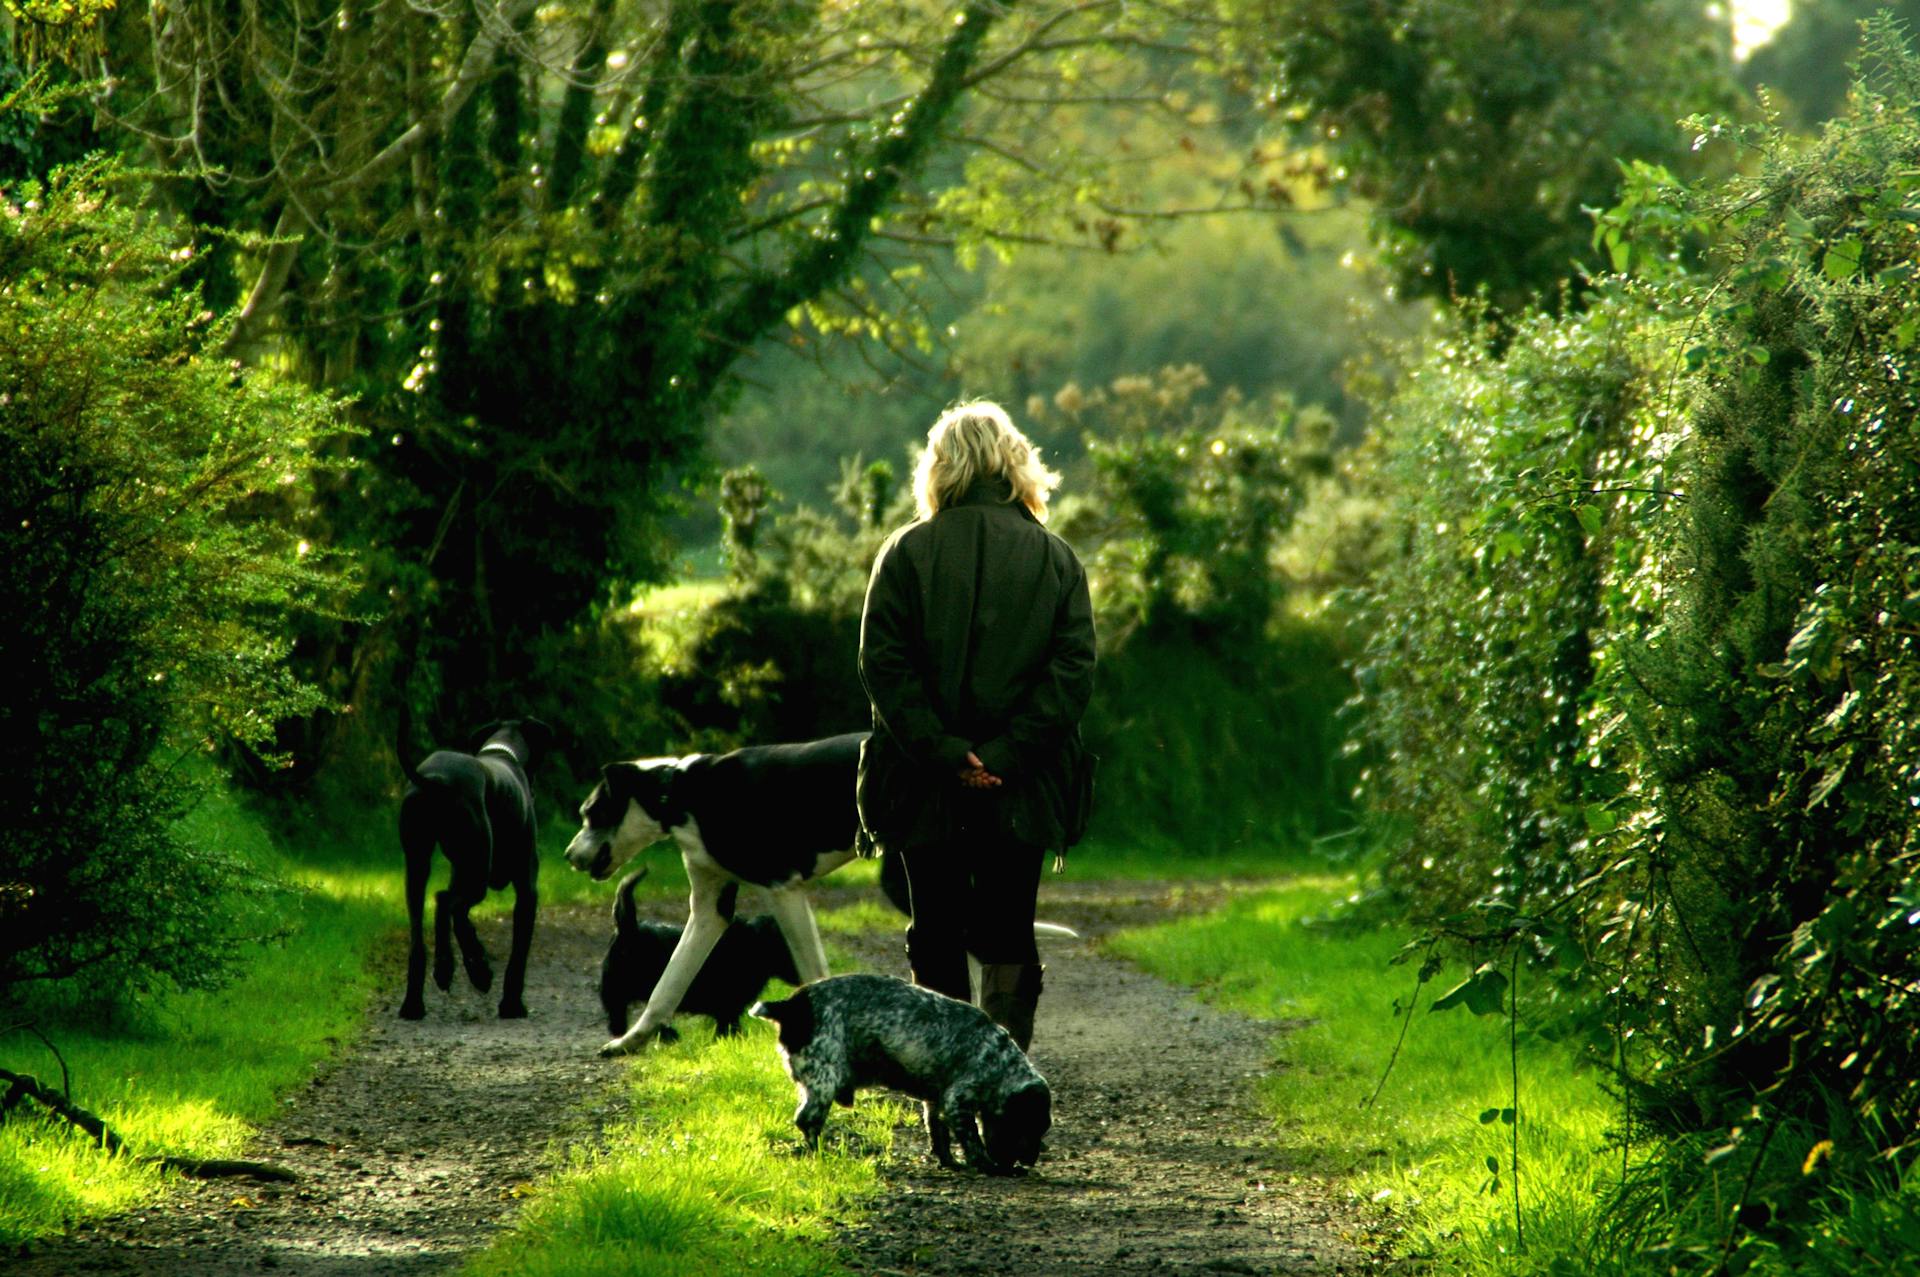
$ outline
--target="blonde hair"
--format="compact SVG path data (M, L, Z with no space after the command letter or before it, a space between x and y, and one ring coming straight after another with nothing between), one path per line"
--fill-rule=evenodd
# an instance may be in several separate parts
M1061 477L1042 463L1039 449L1012 422L1005 410L990 400L970 400L951 406L933 424L915 470L913 485L918 515L925 521L960 498L979 478L998 476L1010 481L1013 499L1020 501L1040 522L1046 522L1048 500Z

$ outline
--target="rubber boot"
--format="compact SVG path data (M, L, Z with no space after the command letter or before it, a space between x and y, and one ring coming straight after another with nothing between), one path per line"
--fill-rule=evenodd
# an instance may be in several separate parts
M1038 964L983 964L981 970L979 1007L997 1024L1006 1029L1024 1052L1030 1048L1037 1002L1042 991L1043 967Z

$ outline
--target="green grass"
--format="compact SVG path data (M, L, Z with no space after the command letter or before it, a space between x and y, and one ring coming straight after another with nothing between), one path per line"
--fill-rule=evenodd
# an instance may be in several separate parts
M1528 1036L1521 1041L1519 1115L1523 1251L1515 1242L1512 1190L1512 1128L1481 1114L1513 1105L1505 1018L1425 1009L1453 972L1428 987L1378 1102L1366 1104L1380 1081L1403 1023L1392 1010L1415 990L1412 967L1387 965L1404 937L1394 932L1318 921L1355 887L1353 875L1322 874L1243 894L1213 914L1120 934L1109 946L1165 978L1197 987L1219 1005L1291 1024L1276 1044L1278 1068L1262 1083L1260 1100L1273 1116L1278 1149L1302 1171L1327 1174L1383 1208L1396 1251L1430 1260L1440 1272L1481 1275L1587 1271L1582 1250L1620 1160L1602 1151L1614 1111L1593 1077L1563 1048ZM1489 1158L1500 1168L1499 1192L1492 1191Z
M229 797L216 794L188 819L187 832L196 840L235 851L293 886L276 907L281 935L260 945L240 979L220 991L173 994L136 1009L107 1013L42 998L36 1026L57 1046L71 1076L72 1101L99 1114L138 1152L231 1157L288 1091L356 1035L375 982L367 958L378 936L393 929L399 891L373 872L360 846L332 843L328 859L295 860L275 845L263 826ZM0 1127L0 1245L13 1244L151 1200L165 1188L167 1176L131 1158L110 1158L66 1125L17 1114ZM17 1029L0 1038L0 1064L58 1087L60 1063L36 1037Z
M760 1277L802 1277L843 1273L831 1244L832 1218L843 1218L878 1187L877 1159L891 1147L893 1125L906 1114L902 1104L868 1095L852 1110L834 1109L818 1157L797 1155L798 1138L791 1120L797 1096L769 1043L773 1027L750 1021L746 1034L719 1040L695 1027L675 1046L649 1051L629 1067L634 1117L611 1134L604 1151L573 1149L564 1167L537 1190L505 1239L470 1260L464 1271L476 1277L595 1277L620 1274L650 1277L752 1272Z

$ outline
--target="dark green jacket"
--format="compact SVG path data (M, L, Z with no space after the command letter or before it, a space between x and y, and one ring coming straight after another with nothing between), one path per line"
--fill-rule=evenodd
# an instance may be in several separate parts
M858 668L874 715L872 733L862 751L858 791L864 850L899 849L950 839L963 801L992 819L1000 835L1054 850L1070 846L1084 829L1091 788L1090 765L1080 742L1079 725L1091 693L1095 656L1094 628L1086 575L1072 549L1014 501L1006 479L984 480L930 520L900 528L876 556L862 618ZM991 791L964 790L956 779L970 750L1005 783Z

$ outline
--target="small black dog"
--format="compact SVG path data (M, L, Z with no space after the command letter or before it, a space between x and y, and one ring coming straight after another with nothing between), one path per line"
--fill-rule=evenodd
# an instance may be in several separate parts
M951 1153L950 1135L957 1136L970 1167L992 1174L1012 1174L1035 1163L1051 1120L1051 1090L1012 1037L976 1007L888 976L856 974L829 978L802 987L787 1001L755 1004L751 1014L777 1023L779 1051L801 1099L794 1119L809 1147L816 1147L832 1102L851 1107L856 1089L881 1085L921 1099L933 1157L948 1169L959 1169Z
M719 908L729 923L680 1002L678 1012L711 1016L718 1037L740 1032L740 1019L773 977L797 986L801 981L792 955L776 919L768 913L743 919L733 918L738 886L731 883L720 892ZM617 886L613 914L615 934L601 965L600 997L607 1014L609 1032L617 1038L627 1030L629 1003L647 1001L681 938L682 930L663 923L638 921L632 891L647 871L643 868L625 876ZM662 1041L677 1037L670 1024L661 1028Z
M535 751L547 748L552 729L535 718L491 722L474 733L470 752L435 751L416 768L408 764L403 742L401 764L409 783L400 805L399 830L405 861L405 892L411 928L406 990L398 1015L415 1020L425 1017L423 989L427 960L423 931L424 898L436 845L443 850L453 870L449 887L435 895L434 981L442 991L450 988L453 972L453 939L458 939L463 964L473 985L484 992L492 986L492 969L468 914L489 890L515 889L512 941L499 1008L500 1018L525 1017L524 976L537 907L537 857L533 795L526 769Z

